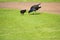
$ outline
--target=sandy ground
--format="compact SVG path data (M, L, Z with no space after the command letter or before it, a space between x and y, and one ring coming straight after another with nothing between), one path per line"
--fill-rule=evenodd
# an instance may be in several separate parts
M35 3L31 2L0 2L0 8L8 8L17 9L21 9L19 10L24 9L25 9L29 10L32 5L37 4L39 3L33 2ZM42 12L47 12L56 13L60 14L60 3L41 3L42 8L37 11Z

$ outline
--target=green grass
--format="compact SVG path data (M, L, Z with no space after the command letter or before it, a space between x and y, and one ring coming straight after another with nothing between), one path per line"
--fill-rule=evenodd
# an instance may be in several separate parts
M0 0L0 2L60 2L60 0Z
M60 40L60 15L56 14L50 14L46 13L36 14L39 12L35 13L35 15L28 15L26 12L25 15L21 15L19 12L19 10L11 9L1 9L0 7L0 40Z

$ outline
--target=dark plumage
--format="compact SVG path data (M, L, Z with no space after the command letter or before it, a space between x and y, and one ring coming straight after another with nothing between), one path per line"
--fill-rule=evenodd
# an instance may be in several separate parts
M41 6L39 7L40 4L35 5L31 6L30 11L29 9L28 13L35 11L37 11L40 7L41 9Z
M20 13L23 14L26 12L26 9L22 10L21 9Z

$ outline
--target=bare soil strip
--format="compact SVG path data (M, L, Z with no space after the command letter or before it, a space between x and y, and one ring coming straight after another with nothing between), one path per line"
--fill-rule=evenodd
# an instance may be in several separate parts
M17 9L21 9L19 10L24 9L25 9L29 10L32 5L37 4L36 2L32 3L34 2L0 2L0 8L8 8ZM42 8L37 11L44 12L48 12L60 14L60 3L41 3Z

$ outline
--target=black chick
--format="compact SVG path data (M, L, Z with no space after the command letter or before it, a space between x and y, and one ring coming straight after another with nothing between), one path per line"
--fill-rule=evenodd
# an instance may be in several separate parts
M41 9L41 6L39 7L40 4L35 5L31 6L30 11L29 9L28 13L35 11L37 11L40 7Z
M20 13L23 14L26 12L26 9L22 10L21 9Z

